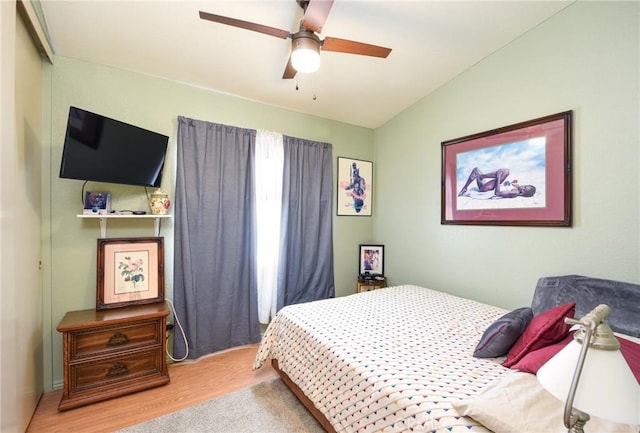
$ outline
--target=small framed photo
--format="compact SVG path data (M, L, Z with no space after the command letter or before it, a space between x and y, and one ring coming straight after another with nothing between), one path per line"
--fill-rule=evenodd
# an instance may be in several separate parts
M373 162L341 157L337 157L338 172L337 181L337 216L372 216L373 189Z
M97 286L96 309L102 310L164 301L164 260L163 237L150 237L148 238L110 238L98 239Z
M91 214L104 215L109 213L111 205L110 201L111 197L109 192L89 191L85 193L83 210L83 214Z
M359 275L384 275L384 245L375 245L361 244L359 247Z

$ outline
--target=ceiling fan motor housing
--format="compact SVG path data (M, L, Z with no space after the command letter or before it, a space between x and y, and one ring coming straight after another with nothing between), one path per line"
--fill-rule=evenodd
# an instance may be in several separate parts
M294 49L298 48L303 49L315 49L319 51L321 44L319 37L313 32L303 29L292 35L292 45Z
M303 29L292 35L292 48L291 61L293 66L298 72L307 73L314 72L318 70L320 63L320 50L321 42L316 33Z

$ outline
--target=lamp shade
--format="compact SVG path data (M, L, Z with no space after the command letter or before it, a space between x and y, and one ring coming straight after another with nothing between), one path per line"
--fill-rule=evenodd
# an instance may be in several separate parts
M310 73L315 72L319 69L320 63L320 41L312 32L301 31L293 36L292 43L291 64L298 72L305 73Z
M619 423L632 424L640 424L640 386L620 350L603 350L591 347L587 352L582 371L577 387L573 407L588 414ZM539 381L544 388L557 398L563 401L567 399L573 376L577 366L582 345L574 339L538 370L537 375Z

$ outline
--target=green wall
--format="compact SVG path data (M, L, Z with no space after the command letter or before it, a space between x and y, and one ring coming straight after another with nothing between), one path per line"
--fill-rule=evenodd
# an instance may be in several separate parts
M170 136L167 162L162 188L174 197L177 120L178 115L242 127L274 131L292 136L333 143L334 177L338 155L367 160L373 158L373 130L323 119L224 95L210 91L149 76L66 58L57 57L51 71L51 143L49 164L51 173L50 228L51 269L45 280L45 316L50 315L50 325L45 331L51 338L51 350L45 356L45 364L51 364L52 368L45 367L45 374L52 370L51 378L45 378L46 385L58 388L62 380L62 336L54 328L68 310L95 308L96 286L96 240L100 235L98 220L77 219L82 209L82 181L58 178L61 155L69 106L77 106ZM335 279L337 297L355 293L356 285L358 244L372 241L373 219L369 217L334 217ZM113 209L148 209L144 188L94 183L89 183L86 190L111 191ZM107 227L107 237L136 236L153 236L152 221L110 220ZM166 296L173 300L173 220L163 220L161 233L165 238Z
M377 166L377 213L374 222L375 241L386 245L386 274L396 283L413 283L466 296L507 308L529 305L537 278L550 275L579 274L635 282L640 282L639 105L639 2L583 2L579 1L468 70L406 110L375 132L375 147ZM441 142L559 112L574 110L573 161L573 228L457 226L440 224Z

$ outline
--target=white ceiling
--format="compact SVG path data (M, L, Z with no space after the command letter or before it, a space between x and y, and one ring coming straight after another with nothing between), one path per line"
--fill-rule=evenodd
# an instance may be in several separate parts
M294 0L176 1L144 1L42 0L42 6L56 55L66 56L170 79L313 115L371 128L377 127L454 77L569 5L573 0L539 1L456 1L449 0L415 1L335 0L320 37L332 36L388 47L393 50L387 59L323 51L320 70L313 74L299 74L292 80L281 79L290 49L291 41L199 19L199 10L253 22L294 32L298 30L303 11Z

